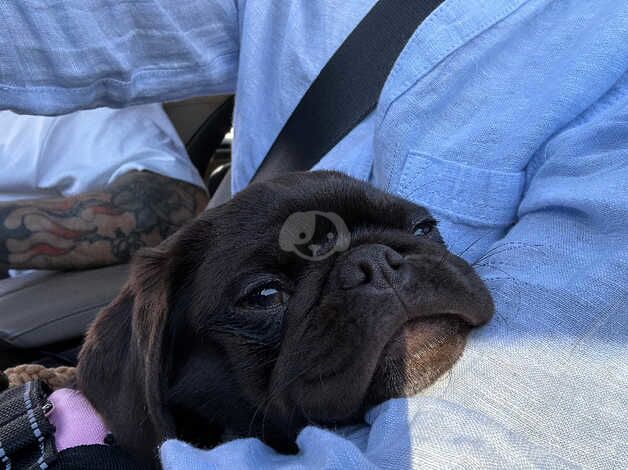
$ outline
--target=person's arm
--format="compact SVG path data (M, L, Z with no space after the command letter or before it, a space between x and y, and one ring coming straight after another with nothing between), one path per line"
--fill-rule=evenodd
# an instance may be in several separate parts
M97 106L124 107L134 104L172 100L194 96L233 93L235 89L239 49L238 26L238 8L235 0L190 0L183 3L175 0L151 0L120 2L105 0L65 0L60 2L20 1L0 2L0 109L10 109L23 114L54 115Z
M132 171L120 177L102 191L86 193L64 198L25 200L0 204L0 265L5 264L18 269L81 269L113 264L128 261L132 254L141 247L156 245L204 209L207 203L207 195L203 190L191 184L146 171Z

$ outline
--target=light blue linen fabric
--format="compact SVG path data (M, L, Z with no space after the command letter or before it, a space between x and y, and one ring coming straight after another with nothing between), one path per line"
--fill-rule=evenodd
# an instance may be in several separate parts
M369 412L365 426L330 432L308 427L299 435L300 454L280 457L255 439L233 441L210 451L196 450L179 441L168 441L160 449L165 468L379 468L472 467L625 468L628 464L628 93L628 2L613 0L447 0L418 29L398 59L384 87L376 110L322 159L318 167L339 169L432 209L450 248L474 263L494 295L498 311L493 323L473 333L464 355L451 372L417 397L389 402ZM0 108L53 114L103 104L118 106L211 93L236 92L233 188L242 190L305 90L337 47L376 0L199 0L115 2L102 0L0 2Z

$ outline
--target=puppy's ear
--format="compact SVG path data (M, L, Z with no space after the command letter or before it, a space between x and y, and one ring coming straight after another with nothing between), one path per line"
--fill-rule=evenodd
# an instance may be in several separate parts
M129 278L118 297L101 312L88 331L79 359L78 372L78 386L103 418L118 443L129 451L154 459L157 455L157 447L164 438L174 437L174 423L163 402L170 369L167 352L169 319L169 299L177 274L176 264L181 260L176 248L179 244L176 234L156 248L140 251L133 262Z

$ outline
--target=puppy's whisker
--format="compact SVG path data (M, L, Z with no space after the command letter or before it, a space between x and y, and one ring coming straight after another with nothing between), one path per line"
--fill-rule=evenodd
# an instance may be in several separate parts
M276 356L272 358L265 360L261 362L255 362L251 361L250 363L244 365L242 368L243 371L253 371L276 363L278 358ZM284 356L289 357L295 356L299 356L305 353L305 350L296 350L289 353L284 353ZM268 349L264 348L257 352L260 355L268 355ZM251 356L255 356L252 353Z
M472 264L473 267L480 265L485 262L490 260L492 258L509 252L516 249L517 248L508 247L510 248L504 248L500 250L494 250L486 254L474 262Z
M295 404L295 412L297 407L297 405L300 409L302 414L305 418L308 425L316 425L316 423L308 414L303 405L303 401L299 400L298 404Z
M447 251L445 251L440 261L437 266L437 269L441 267L449 255L449 252Z
M279 341L278 335L267 335L262 331L246 331L236 325L222 324L216 324L206 329L205 332L210 333L208 332L237 337L239 342L248 344L254 347L265 346L263 345L269 346L275 344Z
M264 366L275 363L277 360L276 356L275 358L258 364L252 364L251 367L255 368ZM297 355L301 355L305 353L307 351L303 350L295 350L295 351L288 353L284 353L284 356L291 357Z
M473 263L472 262L472 266L476 266L479 263L481 263L495 256L517 249L516 247L509 247L497 246L488 251Z
M446 374L446 375L447 384L445 388L449 394L453 391L453 382L454 378L453 369L449 369Z
M249 434L251 434L252 429L255 419L262 408L266 409L277 396L298 379L314 367L315 364L310 364L309 366L303 369L298 373L296 374L290 379L281 384L276 385L270 392L266 398L257 406L255 410L249 424Z
M464 249L459 253L455 254L459 257L461 257L470 249L477 243L484 238L490 233L488 232L487 232L476 239Z
M386 388L388 393L395 393L399 391L394 389L394 384L401 384L405 379L404 375L400 369L394 361L388 361L385 365L387 375L390 375L393 380L389 380L386 384Z
M474 266L478 263L480 263L494 256L508 252L514 250L527 249L531 249L536 251L546 257L546 253L539 248L544 245L536 245L528 244L520 242L507 242L494 247L488 251L481 257L472 264Z
M530 248L535 249L536 247L531 245L529 246L520 243L510 242L505 243L500 243L494 246L490 249L481 257L477 260L479 261L488 257L494 256L497 253L502 253L507 252L513 250L519 250L523 248Z
M517 281L513 276L501 268L495 265L495 263L488 262L485 262L474 265L474 267L487 268L495 269L505 275L506 279L513 281Z

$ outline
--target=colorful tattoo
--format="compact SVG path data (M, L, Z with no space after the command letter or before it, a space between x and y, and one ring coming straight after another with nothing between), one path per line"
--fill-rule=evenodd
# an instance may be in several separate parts
M55 269L78 269L125 262L141 247L156 245L205 208L208 196L200 189L190 184L152 173L135 171L122 176L101 192L83 194L67 198L20 201L0 204L0 264L7 264L14 268Z

